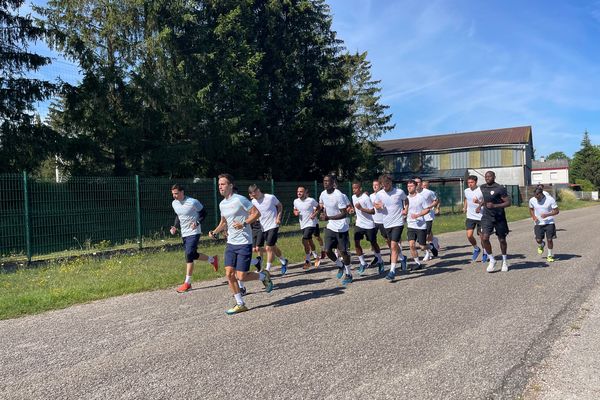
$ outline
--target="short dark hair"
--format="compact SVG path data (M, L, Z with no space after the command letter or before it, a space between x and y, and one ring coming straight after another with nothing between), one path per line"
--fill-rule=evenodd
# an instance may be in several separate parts
M415 176L411 179L416 182L417 179L421 181L423 181L422 177L420 176Z
M352 185L359 185L357 186L362 187L362 182L358 181L359 180L354 180L352 183Z
M327 178L331 181L335 183L336 181L337 183L337 181L336 177L332 174L328 174L324 176L324 179Z
M538 187L538 189L537 187L534 191L534 195L543 194L544 190L543 192L543 189Z
M183 185L177 183L175 184L171 187L171 190L185 191L184 187L183 186Z
M304 185L298 185L297 189L302 188L307 192L308 192L308 190L306 186Z
M234 179L232 175L227 173L223 173L218 175L218 179L225 178L223 179L227 179L230 184L234 184Z
M409 183L415 185L417 185L416 181L414 179L410 179L406 182L407 186Z
M251 193L257 190L261 190L260 189L257 184L252 184L248 186L248 192Z
M379 182L388 181L393 182L392 176L389 174L382 174L379 179L381 181Z
M478 181L478 177L474 175L469 175L467 178L467 180L472 180L476 182Z

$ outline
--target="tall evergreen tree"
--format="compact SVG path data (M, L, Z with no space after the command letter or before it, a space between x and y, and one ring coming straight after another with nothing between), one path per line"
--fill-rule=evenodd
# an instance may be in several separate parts
M573 159L570 164L570 179L574 184L578 179L590 181L596 188L600 187L600 148L592 144L589 134L586 130L581 144L581 149L575 153Z
M34 119L34 103L49 98L55 87L51 82L25 76L28 72L37 70L50 63L50 59L29 51L29 44L43 38L44 30L35 25L31 15L20 15L19 8L23 5L23 0L0 0L0 172L16 172L22 170L33 170L39 166L56 147L56 138L52 131Z

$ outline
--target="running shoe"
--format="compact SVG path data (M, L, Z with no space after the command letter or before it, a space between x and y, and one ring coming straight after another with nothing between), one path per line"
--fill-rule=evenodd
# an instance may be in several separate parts
M258 273L259 272L260 272L262 268L262 257L258 256L256 258L257 263L256 261L255 267Z
M281 275L284 276L287 272L288 261L287 259L283 259L281 263Z
M401 270L406 272L408 270L407 265L407 257L402 257L400 261L401 265Z
M384 273L385 271L384 263L383 262L379 262L378 265L378 272L380 275Z
M341 279L344 275L344 268L342 267L338 267L338 271L336 275L336 277L337 279Z
M320 257L322 260L326 258L327 256L326 252L325 251L321 251L321 255Z
M484 263L488 261L488 255L489 254L485 253L482 255L481 262L483 262Z
M420 270L423 269L423 268L422 264L418 263L411 269L414 271Z
M502 272L508 272L509 268L508 263L505 261L503 261L501 269Z
M433 245L436 249L438 251L440 250L440 246L438 238L434 236L432 239L432 243ZM437 257L437 254L436 255Z
M347 285L353 282L353 276L347 273L342 281L342 285L346 286Z
M231 315L232 315L248 311L248 309L246 305L244 304L236 304L233 308L226 310L226 314Z
M305 261L303 265L303 268L305 271L309 269L310 269L311 263L310 265L310 261L306 260Z
M321 262L320 257L319 259L318 257L314 259L314 268L318 268L319 267Z
M548 263L549 262L554 262L555 260L555 259L552 255L548 255L546 259Z
M184 283L175 290L179 293L183 293L189 291L192 287L190 283Z
M537 251L539 255L542 255L544 250L545 244L545 243L543 240L539 246L538 245Z
M245 287L239 287L240 291L240 294L243 296L245 296L247 292L247 288Z
M386 276L385 278L390 281L393 281L394 280L396 275L394 271L390 270Z
M472 261L476 261L477 260L479 255L481 252L481 248L478 247L473 250Z
M219 256L215 255L213 257L213 262L211 264L213 267L213 269L216 273L218 270L218 265L219 267L218 261L218 257Z
M490 273L495 271L496 260L490 260L488 265L486 271Z
M430 257L430 258L437 257L438 255L438 249L437 249L435 244L432 241L431 248L432 249L430 249L433 256L434 257Z
M363 275L365 271L369 266L366 264L361 264L358 268L358 273L359 275Z
M272 280L270 276L270 272L265 270L265 271L262 272L265 274L265 278L262 282L265 287L265 291L268 293L270 293L273 289L273 284Z
M377 257L375 257L371 262L369 266L371 267L375 267L378 263L379 262Z

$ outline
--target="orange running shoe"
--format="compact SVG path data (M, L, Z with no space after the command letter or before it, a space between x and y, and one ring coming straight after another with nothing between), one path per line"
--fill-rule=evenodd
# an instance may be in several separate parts
M305 260L303 267L304 270L308 270L310 267L311 266L309 261L307 260Z
M212 265L215 272L219 271L218 270L218 265L219 267L218 260L218 256L216 255L214 256L213 257L213 262L210 264Z
M314 261L314 268L318 268L320 266L321 260L321 259L317 257Z
M183 283L182 285L178 287L176 291L179 293L183 293L189 291L191 288L192 287L190 283Z

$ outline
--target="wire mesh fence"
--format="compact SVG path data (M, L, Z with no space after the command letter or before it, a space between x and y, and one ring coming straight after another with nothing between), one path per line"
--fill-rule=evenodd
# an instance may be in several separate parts
M0 175L0 257L24 256L30 261L33 256L68 250L105 249L128 243L143 248L144 242L168 237L175 215L171 206L172 200L170 189L175 182L184 185L186 195L196 198L204 205L207 215L203 228L205 232L216 225L220 218L218 205L221 200L216 178L172 180L164 178L144 177L74 177L65 182L59 183L33 179L25 173ZM323 187L320 181L277 182L270 180L262 181L236 180L237 191L247 197L249 184L257 184L264 193L275 194L284 207L282 225L297 225L299 220L293 214L293 204L299 186L305 187L311 197L318 199ZM432 184L431 189L437 192L443 206L449 211L461 211L463 186L458 181L445 184ZM351 199L352 195L351 181L339 182L337 188ZM372 182L362 182L363 191L372 192ZM509 195L518 198L518 187L509 187Z

